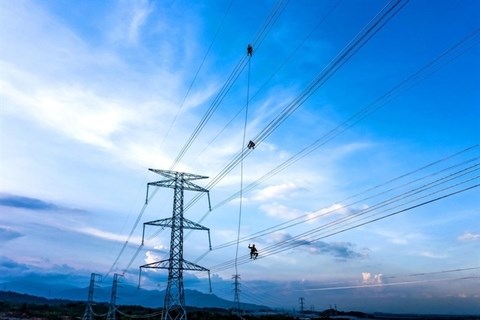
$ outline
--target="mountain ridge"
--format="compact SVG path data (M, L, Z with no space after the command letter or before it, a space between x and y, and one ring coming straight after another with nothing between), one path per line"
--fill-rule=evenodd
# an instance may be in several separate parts
M0 301L41 304L56 304L67 303L71 301L87 301L88 287L81 288L77 287L61 286L57 288L53 286L47 289L44 283L43 288L41 283L19 281L0 284L4 289L0 294ZM165 291L140 289L136 287L128 285L121 285L121 293L117 298L117 305L136 305L151 308L162 308L165 295ZM197 290L185 289L185 298L186 306L205 308L216 308L229 309L233 308L233 302L219 297L212 293L203 293ZM99 303L109 303L111 298L111 287L107 286L103 287L95 287L94 296L94 302ZM271 310L268 306L246 303L241 303L241 308L249 310Z

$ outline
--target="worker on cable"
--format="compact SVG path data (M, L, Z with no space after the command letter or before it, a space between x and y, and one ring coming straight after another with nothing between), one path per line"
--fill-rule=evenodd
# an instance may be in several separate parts
M255 244L251 245L249 243L248 247L250 250L250 259L256 259L258 256L258 252L255 246Z
M253 47L249 44L248 43L247 50L247 55L250 57L252 57L253 53Z
M248 149L254 149L255 147L255 143L251 140L250 140L247 146Z

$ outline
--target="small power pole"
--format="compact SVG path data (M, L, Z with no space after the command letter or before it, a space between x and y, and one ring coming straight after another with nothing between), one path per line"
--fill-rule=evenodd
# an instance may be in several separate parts
M239 295L240 297L240 284L239 279L240 281L240 275L236 274L232 276L232 278L234 281L233 283L234 287L233 292L234 290L234 302L233 311L235 314L239 314L241 313L240 302Z
M162 320L187 320L187 314L185 306L185 299L183 281L183 270L202 271L208 271L210 281L210 270L183 259L183 237L184 229L207 230L209 237L209 245L211 251L210 231L209 229L185 218L184 217L184 190L200 192L206 192L209 197L208 190L201 187L191 182L193 180L204 179L209 177L192 174L166 170L148 169L168 179L147 183L147 189L146 204L148 201L148 192L149 186L171 188L174 190L172 218L161 219L144 223L144 225L150 225L171 228L170 253L169 259L147 264L140 266L140 270L144 268L168 269L168 282L165 296ZM208 196L210 210L211 210L210 199Z
M94 303L93 298L94 300L94 295L95 279L98 274L92 273L91 274L90 282L89 284L88 299L87 301L85 310L83 315L82 320L94 320L94 316L92 307Z
M111 297L108 314L107 315L107 320L116 320L116 298L117 292L118 278L119 274L115 273L113 279L112 286Z

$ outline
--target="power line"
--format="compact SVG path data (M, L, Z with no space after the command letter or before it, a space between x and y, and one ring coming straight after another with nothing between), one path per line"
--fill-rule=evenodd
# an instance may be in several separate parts
M472 178L436 191L424 196L419 197L415 199L370 215L361 219L349 222L351 220L364 215L369 212L373 211L377 208L384 208L385 202L373 206L372 210L368 209L361 210L357 213L353 215L338 219L334 221L278 242L264 249L262 253L262 258L264 257L282 252L287 249L291 249L299 246L312 244L317 241L337 234L357 228L361 226L387 218L439 200L476 188L478 185L469 186L459 191L454 191L446 195L442 195L436 198L427 200L419 204L414 202L427 198L436 194L459 186L471 182L480 178L479 176ZM392 213L386 214L380 217L369 220L366 222L359 222L368 218L394 210L398 210ZM224 267L231 266L231 261L224 262ZM415 203L408 208L401 208L409 203ZM244 264L249 261L245 255L242 260ZM323 232L323 235L317 235L315 239L313 235ZM351 223L346 225L344 222Z
M235 256L235 269L236 275L238 275L237 260L238 258L239 242L241 227L242 215L243 193L243 182L244 164L242 158L241 162L240 185L240 191L239 212L238 217L237 238L237 242ZM248 68L247 97L247 106L245 109L244 127L243 134L243 138L241 148L242 149L244 148L246 141L246 135L248 115L248 103L249 97L250 75L250 68L251 62L252 52L249 52L248 64ZM249 44L249 51L252 48Z
M323 23L326 19L344 0L340 0L333 6L327 12L319 21L313 28L310 32L300 43L297 47L292 50L292 51L285 60L283 60L276 69L269 77L252 96L249 100L253 100L259 93L263 91L266 86L282 68L283 66L287 64L300 49L305 43ZM199 154L201 154L221 135L242 112L247 106L246 103L243 107L238 110L236 114L232 117L230 121L225 124L225 125Z
M398 275L400 274L387 276L382 275L382 279L391 279L403 277L414 277L430 275L435 275L460 272L478 270L480 269L480 266L476 267L470 267L462 268L452 269L437 271L426 272L416 273L404 275Z
M419 280L406 281L402 282L390 283L382 283L368 284L349 286L328 287L322 288L308 289L304 289L301 291L324 291L337 290L354 289L367 288L382 287L386 287L404 285L408 285L424 283L438 282L455 281L459 281L476 279L480 279L480 276L468 276L464 277L454 278L441 279Z
M247 191L253 189L254 185L255 186L259 184L251 184L242 190ZM216 206L213 208L217 208L223 203L227 203L224 201L229 201L233 198L231 197L227 199L226 199ZM478 37L478 30L475 30L472 34L471 38ZM128 243L128 239L127 241L124 245L119 256L122 254L125 247ZM418 71L415 75L417 75L416 77L412 76L408 79L413 78L418 78ZM256 183L260 183L262 181L258 179ZM114 266L117 262L118 260L118 256L114 264ZM383 95L386 96L391 96L390 92L389 94ZM271 171L272 174L276 172L277 171ZM238 194L236 194L232 197L234 197L238 196ZM267 175L264 175L264 178L267 178ZM405 81L404 80L401 84L405 83ZM396 87L394 88L396 88L400 86L400 84ZM424 67L425 71L426 70L425 68L427 67ZM310 152L314 150L309 149L311 150ZM346 130L346 126L344 130ZM279 168L277 167L277 169L281 169ZM298 161L298 157L297 160L295 161Z
M266 253L262 253L261 259L262 258L276 254L280 252L283 252L287 249L291 249L296 247L314 243L315 242L328 237L347 231L372 223L392 216L407 212L411 210L458 194L467 191L471 190L480 186L480 183L457 191L428 200L423 202L394 212L368 221L350 226L337 231L333 231L324 235L306 240L297 239L297 237L293 237L285 241L276 244L267 252L268 248L265 249ZM211 271L221 271L229 269L233 266L230 260L221 264L211 267ZM240 264L248 263L250 261L244 256Z
M223 25L230 10L234 0L231 0L226 10L218 28L217 29L213 38L195 74L181 103L171 123L167 132L162 141L161 145L163 145L164 141L168 138L169 134L175 123L177 118L180 113L193 86L212 48L220 31L223 27Z
M309 145L305 147L270 171L244 188L244 191L250 191L262 183L295 163L308 155L350 128L360 121L386 104L394 95L398 95L403 90L412 86L414 81L418 81L423 78L427 77L459 56L469 50L478 39L480 34L480 28L474 30L417 71L408 77L401 81L391 89L346 120ZM212 208L214 210L238 197L238 191L217 204ZM199 199L194 198L186 207L188 208ZM211 212L209 210L200 220L201 223Z
M284 107L281 113L274 119L270 123L270 124L255 137L255 141L263 141L283 122L315 92L322 85L332 76L349 60L389 21L409 2L407 1L398 0L396 1L390 1L350 42L320 73L297 98Z
M208 109L191 135L171 165L170 170L173 170L183 157L192 144L198 136L204 127L223 100L226 95L227 94L246 66L248 62L248 58L244 55L237 64ZM256 48L258 48L266 35L284 9L285 5L285 1L278 1L276 6L273 9L263 26L258 33L255 39L252 43Z
M397 94L399 90L405 87L412 81L417 80L422 77L425 77L444 66L471 48L477 40L480 33L480 29L475 29L463 38L416 72L398 84L392 89L356 114L327 134L299 152L245 188L244 191L248 190L252 190L263 181L269 178L310 153L333 138L333 136L324 142L322 142L322 139L338 129L344 127L344 129L338 132L335 136L346 130L367 115L365 111L374 106L387 97ZM480 145L473 145L473 146L420 168L415 171L396 178L391 181L387 182L388 183L395 181L424 169L468 151L476 148ZM237 197L239 193L236 193L215 205L212 210L214 210ZM343 201L345 201L383 186L382 184L363 191L361 193L353 195ZM199 220L202 221L211 212L208 212ZM197 259L198 261L208 254L208 251ZM356 116L366 114L359 118L355 120ZM246 241L251 240L251 236L248 236ZM382 106L376 105L375 110ZM350 124L347 124L354 119L355 121ZM286 222L278 226L282 226L288 223ZM302 217L297 218L302 220ZM261 231L260 234L266 231ZM436 70L432 71L434 67ZM273 227L266 230L273 229Z
M265 139L289 116L301 105L345 63L362 47L394 16L405 6L408 1L397 0L392 6L391 2L379 11L375 17L359 32L339 54L328 64L301 94L287 105L283 109L253 140L258 145ZM250 153L251 150L245 148L236 154L232 160L210 181L207 188L211 189L217 184ZM194 203L200 199L201 195L197 195L186 206L186 210Z
M393 282L384 282L384 280L391 279L414 278L424 277L429 276L435 275L436 276L446 274L458 273L468 271L474 271L480 269L479 265L475 267L469 267L443 270L439 271L434 271L411 274L403 275L398 274L396 275L382 275L379 283L369 283L360 285L340 286L323 287L315 288L306 288L301 291L316 291L337 290L348 289L365 288L374 287L391 286L413 284L432 282L445 281L459 280L476 279L480 279L479 275L475 276L466 276L455 278L443 278L419 280L409 280Z
M475 168L476 164L472 166L472 162L478 161L479 157L474 157L469 159L459 162L434 172L390 188L354 201L348 202L340 207L325 212L318 210L312 212L284 222L244 237L239 240L242 242L252 241L256 238L263 236L307 222L309 222L322 216L331 214L341 209L346 209L352 207L357 204L385 195L393 191L401 189L430 178L443 174L448 174L449 171L457 169L469 164L471 168ZM412 171L406 173L358 193L337 202L342 203L381 188L421 172L460 156L476 150L480 145L474 145L432 162ZM213 250L217 250L235 244L235 240L214 247ZM196 259L200 261L207 253ZM368 210L372 210L371 206ZM460 172L464 171L462 168Z
M343 205L340 207L326 211L322 210L317 210L290 220L284 222L244 237L239 241L244 242L249 242L255 239L281 230L285 230L292 227L315 220L321 217L329 215L338 211L347 209L353 207L353 206L389 193L393 191L402 189L413 184L421 181L449 171L463 165L468 164L479 159L480 158L476 157L451 166L447 168L407 182L402 184L380 192ZM419 171L416 170L409 173L388 181L376 187L376 189L382 186L387 186L392 182L417 172ZM232 241L213 247L213 250L217 250L223 248L233 245L235 241ZM374 189L370 188L365 191L353 196L350 196L342 200L336 203L344 203L344 202ZM406 193L400 195L403 196L417 192L418 188ZM369 212L370 211L379 206L377 205L368 207ZM424 167L423 169L427 168L434 164L439 163L436 161ZM472 165L470 169L478 167L478 165ZM397 197L395 197L389 200L390 202ZM443 158L443 161L451 157Z
M176 121L177 118L182 109L199 74L213 46L220 31L223 27L223 25L232 5L233 0L231 0L227 8L212 40L191 82L187 91L184 96L175 116L171 123L167 132L161 144L162 145L167 138ZM129 234L114 262L109 270L104 277L107 277L114 269L127 246L146 208L146 203L137 216L137 218ZM137 252L128 265L128 267L124 269L123 275L126 271L128 269L138 253L140 249L140 246ZM152 198L157 191L156 191L152 194Z
M479 170L480 163L477 163L469 167L465 168L444 176L436 180L393 197L378 203L366 209L361 210L355 214L335 220L331 222L276 243L264 249L261 258L274 254L302 245L310 244L321 239L343 232L405 212L478 187L478 185L468 185L480 178L480 176L467 177L465 180L452 184L453 180L459 179L475 172ZM211 268L223 270L231 267L231 261L228 261ZM242 263L248 262L248 258L245 255L242 259ZM444 194L448 191L460 187L464 189L451 191L450 193ZM435 189L431 193L424 195L420 195L432 189ZM403 201L414 196L418 196L412 200ZM448 183L446 187L439 189L437 188ZM368 212L374 213L365 217ZM383 216L374 218L374 217L383 214ZM367 219L371 219L365 222L360 222ZM324 233L321 235L316 235L320 232Z
M200 132L203 127L213 114L214 112L244 68L247 61L247 57L243 57L236 66L210 107L191 136L187 141L184 147L171 166L171 170L176 166ZM259 47L263 37L265 37L268 32L284 9L286 4L283 0L279 0L273 9L252 43L257 44L258 43L257 47ZM145 204L139 213L126 241L124 242L120 251L106 275L107 276L113 271L129 243L132 236L146 208L149 199L147 199ZM158 189L157 189L150 195L150 199L154 197ZM188 94L188 91L182 104L182 106ZM191 84L192 87L195 77ZM210 46L210 48L213 44L213 40ZM228 7L227 12L231 8ZM197 72L201 69L201 65ZM226 15L228 13L225 13L224 20ZM203 58L205 59L207 55Z

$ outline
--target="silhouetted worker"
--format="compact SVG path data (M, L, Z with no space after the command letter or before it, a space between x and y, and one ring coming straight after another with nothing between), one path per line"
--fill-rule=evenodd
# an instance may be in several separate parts
M251 57L252 57L253 53L253 47L249 44L247 47L247 55Z
M248 247L250 250L250 259L256 259L258 257L258 253L256 248L255 245L256 244L250 245L250 243Z
M254 149L255 147L255 143L251 140L250 140L247 146L248 149Z

